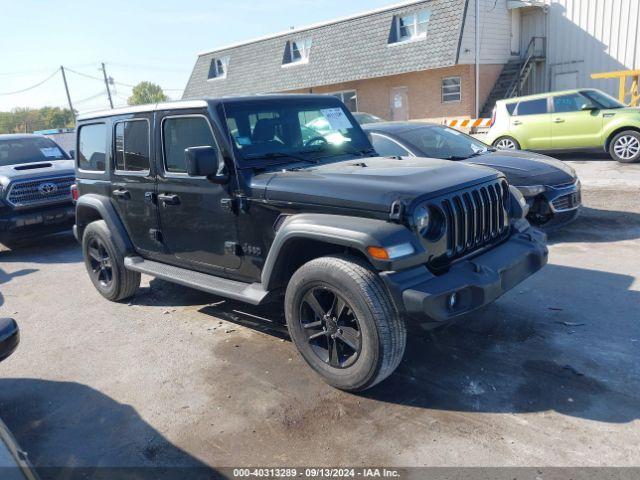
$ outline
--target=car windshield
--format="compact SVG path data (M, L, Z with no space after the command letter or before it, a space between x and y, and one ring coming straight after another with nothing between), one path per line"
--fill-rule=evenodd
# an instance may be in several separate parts
M46 161L69 159L62 149L58 147L56 143L49 139L44 137L17 137L13 138L0 138L0 166L12 165Z
M398 134L397 135L413 146L420 152L420 155L434 158L458 160L468 158L488 152L491 148L483 143L469 136L451 128L434 125L430 125L411 129Z
M616 99L605 93L598 90L584 90L579 92L600 106L605 109L611 109L624 108L627 106L620 102Z
M352 118L342 103L330 97L325 99L301 98L236 101L225 103L223 110L230 136L243 161L277 164L317 159L335 155L361 153L371 149L370 142L358 124Z
M361 124L377 123L384 122L384 120L379 117L376 116L371 114L360 112L356 112L354 113L353 114L354 118Z

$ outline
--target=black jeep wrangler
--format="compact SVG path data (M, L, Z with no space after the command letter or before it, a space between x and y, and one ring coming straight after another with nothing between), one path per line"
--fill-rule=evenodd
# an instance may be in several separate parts
M70 156L52 140L39 135L13 134L0 136L0 243L11 246L17 242L65 230L70 231L74 222L75 212L70 189L75 180L74 166Z
M371 387L391 374L402 359L406 340L405 321L423 322L428 326L437 326L493 301L547 263L545 236L524 220L526 202L499 172L483 167L444 161L379 157L351 113L335 97L315 95L277 95L158 104L96 113L78 118L77 203L76 237L82 244L87 270L96 288L105 298L116 301L135 295L142 273L256 305L283 298L289 334L306 362L330 384L345 390L361 390Z

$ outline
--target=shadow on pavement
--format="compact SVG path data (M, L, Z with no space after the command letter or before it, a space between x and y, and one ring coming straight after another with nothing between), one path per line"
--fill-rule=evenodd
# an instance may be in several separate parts
M116 478L148 480L194 478L202 479L221 478L216 472L171 443L141 418L131 406L122 404L91 388L77 383L48 381L36 379L0 379L0 414L22 448L27 451L32 464L43 479Z
M578 217L570 224L552 231L548 233L549 243L588 242L596 243L601 242L610 242L635 239L640 238L640 214L632 212L607 210L582 207Z

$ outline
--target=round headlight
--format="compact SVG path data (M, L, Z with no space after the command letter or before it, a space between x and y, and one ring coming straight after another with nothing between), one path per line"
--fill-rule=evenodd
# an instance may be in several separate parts
M427 206L423 205L418 207L417 207L414 213L414 220L417 232L419 232L421 236L426 236L429 230L430 223L431 221L429 209Z

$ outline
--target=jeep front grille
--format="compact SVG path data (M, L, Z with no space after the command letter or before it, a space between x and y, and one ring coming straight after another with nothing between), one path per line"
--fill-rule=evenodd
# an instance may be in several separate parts
M509 201L509 189L507 184L504 180L454 193L441 200L440 207L444 217L446 241L446 257L450 261L482 248L500 239L507 233L509 224L507 205Z
M59 203L65 201L72 201L70 186L76 182L74 176L64 176L66 177L43 178L35 180L32 179L16 181L10 185L7 193L6 200L10 205L17 208L54 203Z

